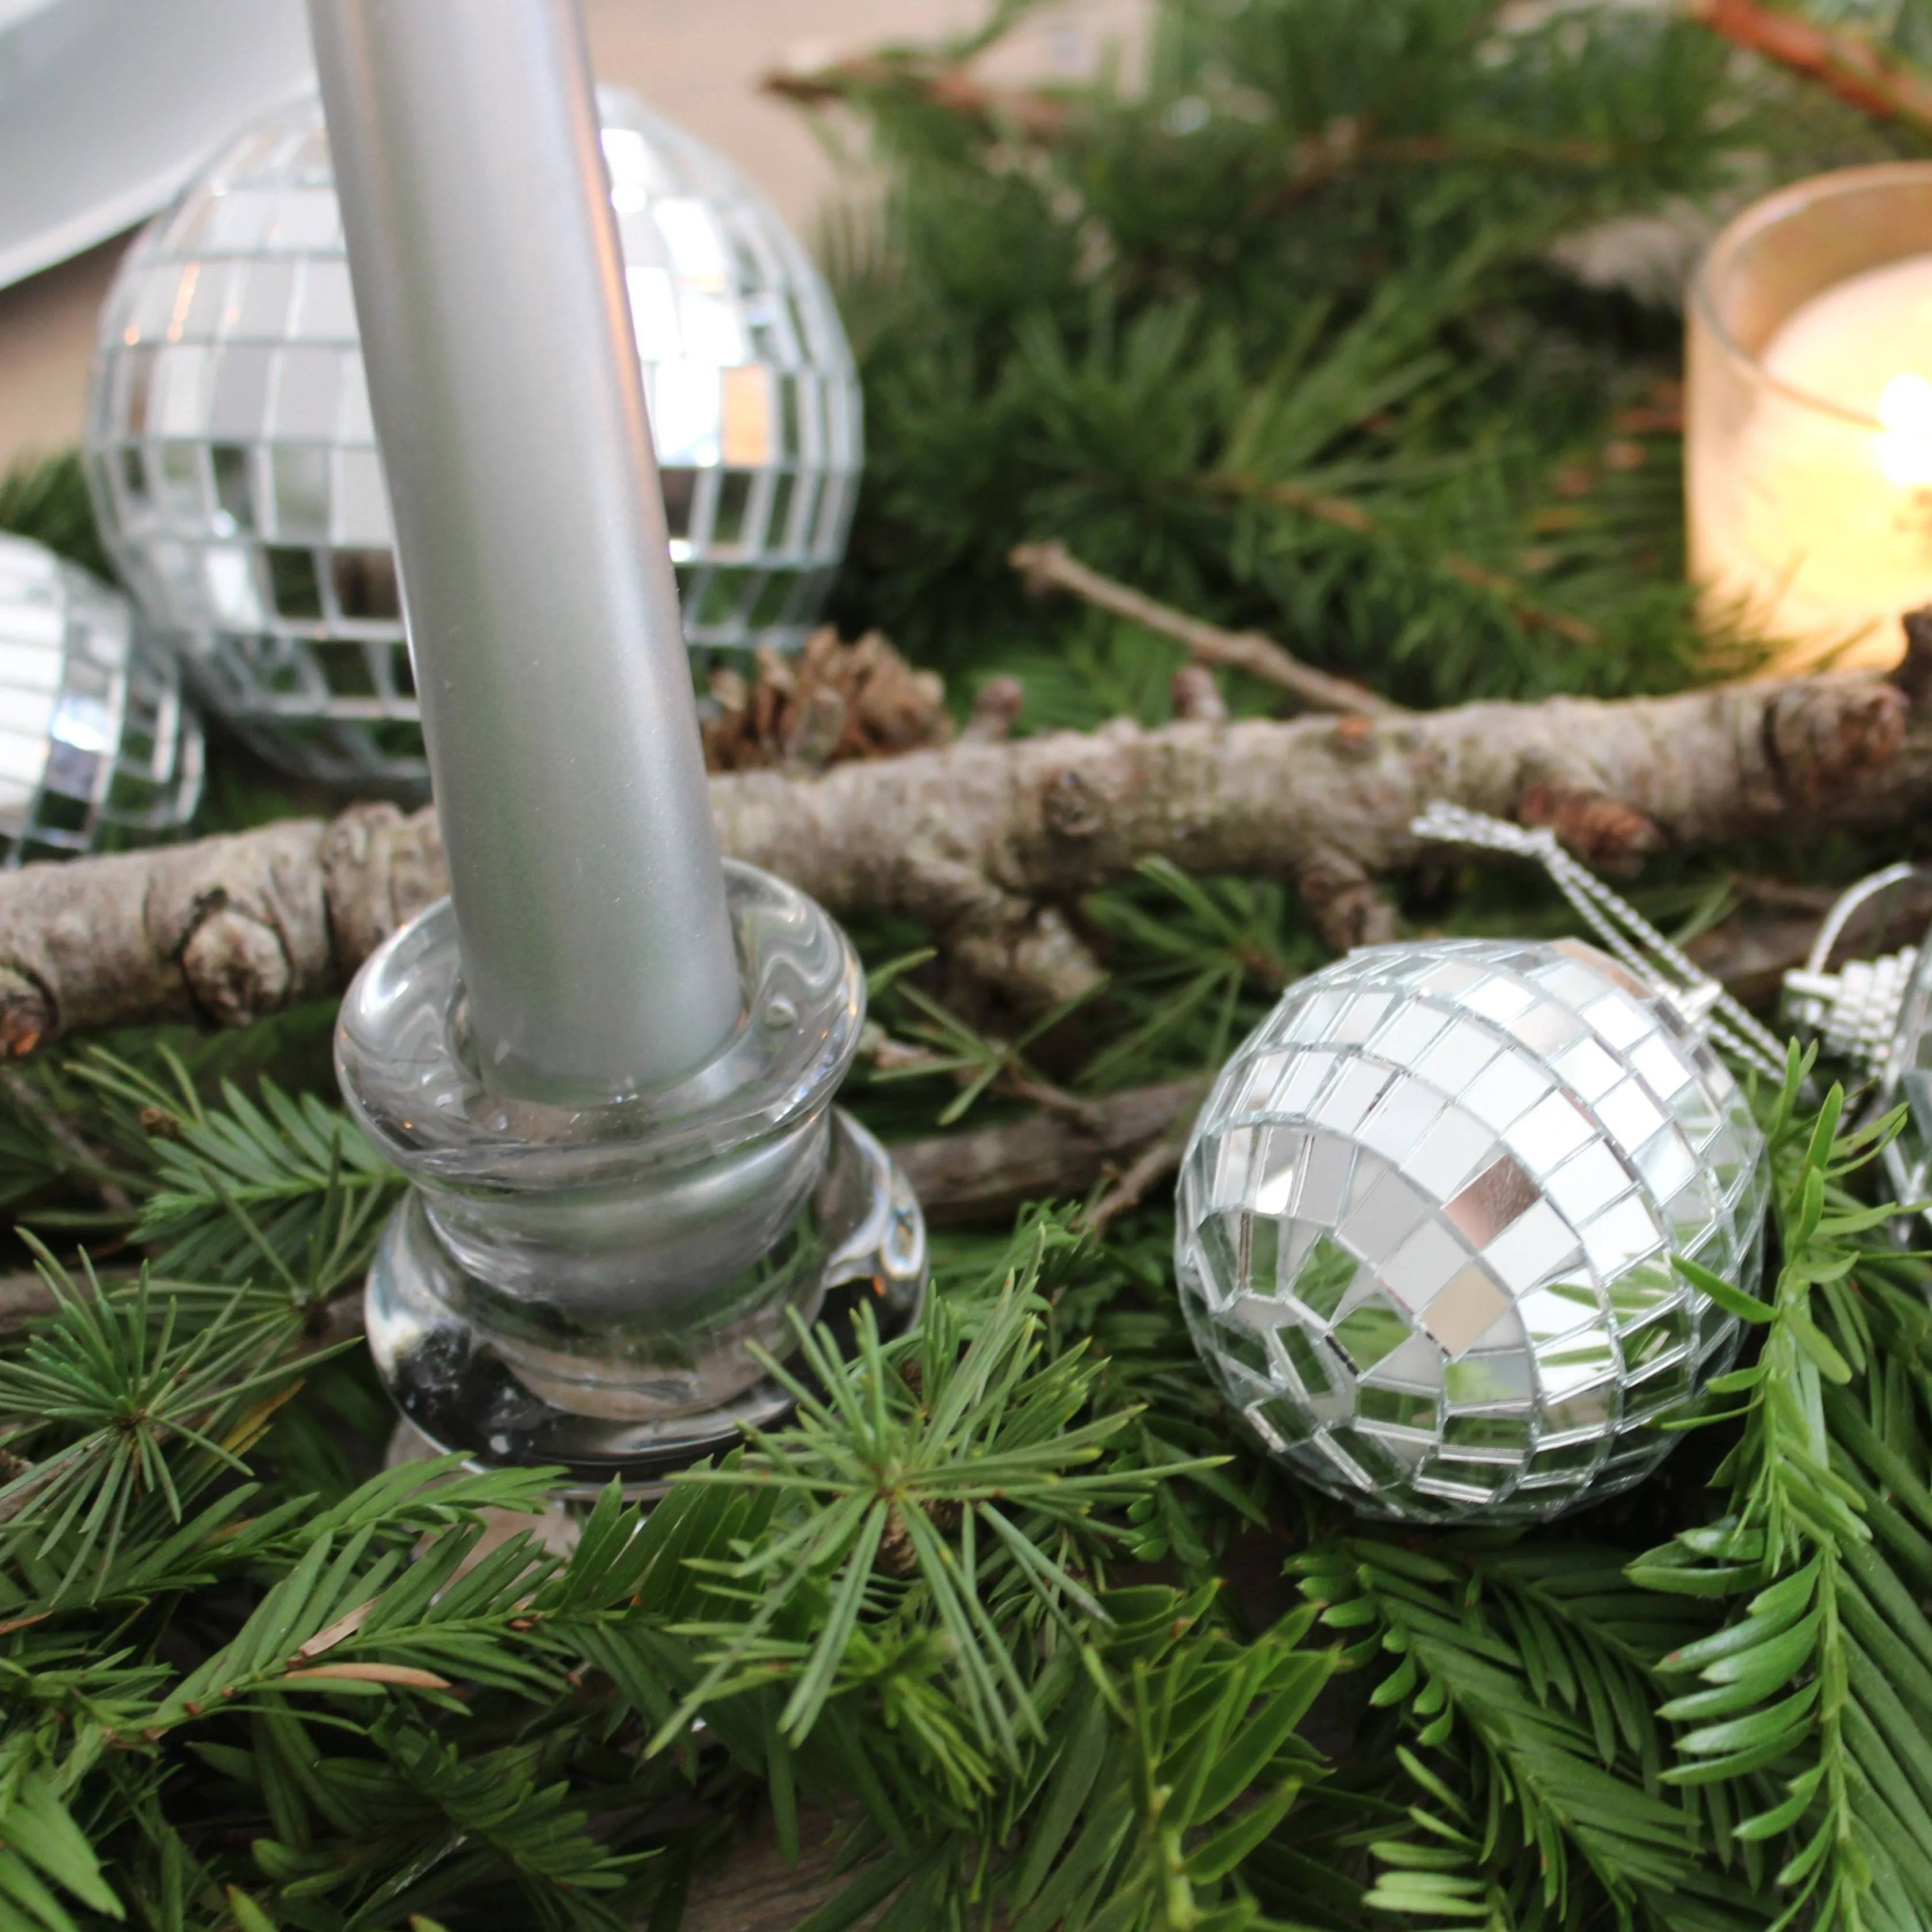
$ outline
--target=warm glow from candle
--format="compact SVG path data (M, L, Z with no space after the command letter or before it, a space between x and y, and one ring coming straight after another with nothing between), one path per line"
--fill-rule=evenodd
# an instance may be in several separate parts
M1903 487L1932 484L1932 382L1914 372L1902 372L1890 378L1881 393L1876 414L1888 434L1876 439L1880 466L1888 481Z
M1895 662L1901 650L1899 614L1932 599L1932 254L1911 257L1850 277L1798 305L1762 348L1754 379L1719 424L1691 424L1691 569L1707 589L1713 613L1733 616L1742 606L1753 628L1793 641L1792 664L1834 652L1840 664L1882 664Z

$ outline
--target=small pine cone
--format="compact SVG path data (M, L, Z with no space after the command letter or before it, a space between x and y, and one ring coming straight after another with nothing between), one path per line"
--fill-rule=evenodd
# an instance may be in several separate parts
M845 696L834 686L821 683L806 691L790 709L788 719L784 760L786 765L814 771L832 761L848 733L848 705Z
M871 755L901 752L946 742L950 735L950 722L945 711L944 682L935 672L914 670L881 634L874 631L860 639L849 651L854 697L853 711Z
M914 670L877 632L848 645L829 626L819 630L790 658L766 649L755 654L752 682L730 670L713 672L710 686L716 710L704 721L702 731L707 769L718 771L778 767L809 772L831 763L891 755L947 742L952 734L942 681L934 672Z

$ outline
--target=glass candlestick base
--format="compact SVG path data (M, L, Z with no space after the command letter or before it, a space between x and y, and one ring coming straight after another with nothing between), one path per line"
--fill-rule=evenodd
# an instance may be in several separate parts
M563 1465L572 1474L568 1489L598 1487L614 1473L636 1484L736 1445L744 1428L781 1426L794 1407L790 1392L767 1373L723 1400L639 1420L584 1413L562 1405L571 1385L531 1374L526 1350L507 1357L482 1312L492 1300L488 1286L466 1274L437 1239L422 1195L413 1193L390 1220L370 1272L365 1306L368 1340L380 1375L404 1418L434 1447L494 1465ZM877 1140L842 1110L832 1112L828 1158L818 1185L787 1239L778 1268L797 1268L818 1318L839 1333L868 1303L888 1339L911 1325L922 1303L926 1269L922 1220L908 1184ZM789 1352L789 1335L771 1352L781 1358Z
M790 1400L766 1365L792 1352L797 1320L847 1318L866 1300L890 1333L916 1317L926 1277L924 1226L910 1189L875 1139L831 1104L856 1049L864 1014L864 980L848 941L815 902L755 868L728 863L726 880L742 992L739 1026L714 1058L673 1084L632 1094L543 1103L501 1095L484 1084L466 1024L454 919L448 901L430 908L371 956L345 998L338 1036L338 1070L346 1100L364 1130L416 1185L385 1232L368 1281L367 1328L377 1370L403 1414L431 1442L490 1463L564 1464L577 1481L642 1480L739 1441L741 1426L782 1421Z

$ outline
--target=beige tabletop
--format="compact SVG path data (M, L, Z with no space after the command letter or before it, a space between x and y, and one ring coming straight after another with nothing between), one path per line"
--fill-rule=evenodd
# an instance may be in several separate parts
M800 110L760 91L760 79L780 67L805 71L888 41L927 43L974 24L984 14L983 0L584 0L598 77L626 86L734 158L792 221L808 232L814 211L840 188L837 170ZM0 292L0 474L22 459L72 445L80 436L94 319L127 238L122 237ZM998 59L1008 74L1070 78L1092 70L1110 46L1121 45L1137 13L1136 0L1062 0L1032 16Z

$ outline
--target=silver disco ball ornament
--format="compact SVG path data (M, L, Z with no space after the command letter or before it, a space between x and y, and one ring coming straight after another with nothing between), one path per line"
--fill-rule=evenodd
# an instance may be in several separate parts
M198 721L182 697L172 658L144 642L127 599L35 542L0 532L0 865L64 856L177 832L192 816L201 788L202 745Z
M87 432L90 484L110 548L152 622L177 639L196 688L247 739L288 769L340 784L416 790L428 784L392 549L392 531L320 110L313 100L285 110L235 140L132 247L103 310ZM722 158L626 94L602 93L603 140L685 616L693 646L793 648L808 634L842 554L862 459L860 398L852 358L824 281L773 211Z
M1734 1356L1739 1324L1673 1271L1678 1253L1749 1289L1758 1280L1767 1186L1762 1138L1738 1086L1675 995L1582 942L1448 940L1362 949L1293 988L1224 1070L1193 1131L1179 1186L1178 1283L1194 1340L1220 1385L1264 1443L1304 1479L1368 1514L1413 1522L1540 1520L1630 1486L1657 1466L1675 1438L1658 1427Z

